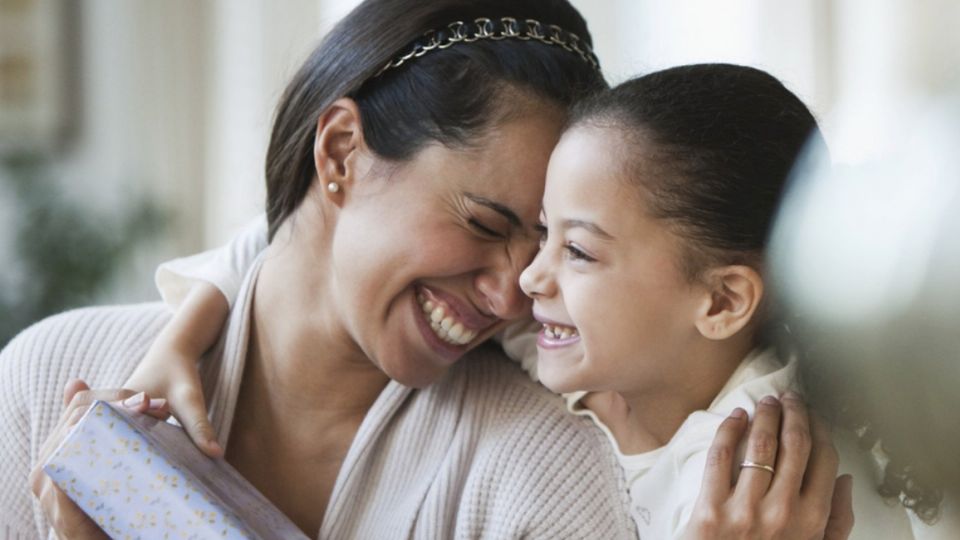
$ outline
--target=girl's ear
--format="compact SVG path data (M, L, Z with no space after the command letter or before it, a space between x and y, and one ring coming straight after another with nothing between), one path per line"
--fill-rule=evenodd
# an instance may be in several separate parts
M722 340L732 337L749 324L760 305L764 291L764 283L759 273L751 267L743 265L729 265L708 270L706 278L708 296L704 300L696 318L695 324L701 335L712 340Z
M363 136L361 117L358 105L351 98L341 98L334 102L318 119L313 152L317 178L327 199L336 205L341 206L358 175L361 161L367 150Z

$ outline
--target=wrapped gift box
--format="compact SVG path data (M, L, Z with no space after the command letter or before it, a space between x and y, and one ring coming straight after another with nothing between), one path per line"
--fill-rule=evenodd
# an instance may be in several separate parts
M129 412L101 400L93 404L46 463L44 469L57 485L114 539L307 539L297 527L224 460L208 458L193 444L181 428L145 415Z

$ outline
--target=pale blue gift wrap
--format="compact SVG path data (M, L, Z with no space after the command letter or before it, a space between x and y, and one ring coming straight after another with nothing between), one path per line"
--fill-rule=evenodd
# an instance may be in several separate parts
M43 467L45 471L59 487L114 539L307 539L299 529L225 461L207 457L194 445L181 428L148 416L128 412L102 401L95 401Z

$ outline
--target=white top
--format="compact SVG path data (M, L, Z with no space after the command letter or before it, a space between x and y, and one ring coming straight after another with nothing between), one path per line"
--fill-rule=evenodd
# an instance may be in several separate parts
M767 395L781 395L795 386L795 367L792 361L785 366L771 350L752 352L741 364L707 410L691 414L666 446L643 454L628 455L621 452L610 430L589 410L579 404L585 392L566 394L567 409L574 414L589 417L605 432L623 469L632 503L632 515L643 538L671 538L679 535L687 522L700 489L708 449L721 422L737 407L743 408L752 416L760 399ZM959 537L952 514L935 527L927 527L901 506L889 504L878 495L876 485L880 470L874 457L860 450L853 434L834 433L835 443L841 456L841 472L854 475L854 505L856 524L851 539L871 539L878 538L928 540ZM233 306L241 280L257 256L267 245L265 219L261 216L247 226L224 247L165 263L157 270L156 281L165 303L177 307L194 281L206 281L218 287ZM541 325L533 321L523 321L508 328L499 336L504 350L510 358L520 362L525 371L536 381L537 333Z
M683 532L699 493L708 450L720 423L737 407L745 409L752 418L757 402L766 395L781 395L795 386L795 362L781 363L773 349L754 351L745 358L707 410L694 412L686 419L677 432L665 446L642 454L626 455L620 452L611 432L592 412L580 403L586 392L566 394L568 411L589 417L603 429L614 446L624 472L632 504L632 514L642 538L675 538ZM834 440L841 457L840 474L849 473L854 476L854 511L856 523L850 539L914 539L947 538L944 527L926 527L910 512L898 504L892 506L879 496L875 487L881 471L872 456L860 450L852 434L834 433ZM955 538L957 529L949 529L955 532L950 537Z

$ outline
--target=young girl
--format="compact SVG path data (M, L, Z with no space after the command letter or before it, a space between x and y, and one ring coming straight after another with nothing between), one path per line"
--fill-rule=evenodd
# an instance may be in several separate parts
M541 252L521 277L521 287L533 300L539 333L513 328L504 336L504 347L550 389L565 396L570 413L589 416L606 432L618 453L633 503L634 516L642 538L674 538L683 532L699 490L711 440L722 420L739 407L753 414L767 414L781 405L766 395L783 395L783 406L792 406L795 360L777 353L769 340L778 323L765 296L763 253L767 233L791 165L811 134L817 143L822 143L815 121L806 107L774 78L756 69L722 64L677 67L632 80L579 104L550 161L543 204ZM171 366L184 372L216 336L245 265L266 243L263 225L256 224L226 249L168 263L158 270L157 283L167 303L185 306L128 386L170 377ZM850 453L841 439L844 468L855 474L855 538L913 538L911 522L903 508L888 508L874 490L866 454ZM737 486L735 496L755 500L768 491L791 490L798 495L818 486L772 483L778 434L786 446L810 447L785 425L783 433L769 432L770 444L751 445L744 454L740 470L761 480ZM186 426L197 441L213 440L197 426ZM441 314L435 330L450 336ZM812 461L829 457L814 453Z
M534 301L533 314L542 327L536 338L538 377L548 388L564 395L571 413L589 416L609 435L625 472L638 528L642 538L673 538L682 532L696 498L711 436L725 416L739 406L752 413L777 404L768 395L782 395L785 404L796 398L795 363L783 339L773 339L784 327L765 293L764 249L770 226L792 164L806 144L824 144L815 121L803 103L774 78L758 69L714 64L677 67L635 79L580 103L551 157L543 202L541 251L521 276L521 287ZM912 522L904 508L887 506L877 492L870 460L843 436L836 437L844 472L853 472L855 525L851 538L909 538L936 533ZM777 464L776 452L762 444L746 448L740 473L770 476ZM504 345L513 356L530 348L531 336ZM781 444L804 444L785 429Z

